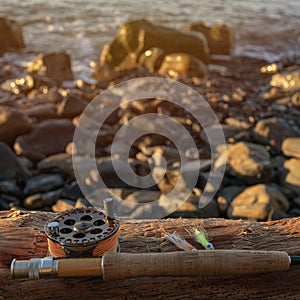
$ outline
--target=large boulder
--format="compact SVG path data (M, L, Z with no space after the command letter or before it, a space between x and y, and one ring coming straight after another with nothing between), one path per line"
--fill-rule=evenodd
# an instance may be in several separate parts
M0 55L1 55L6 52L10 51L14 51L25 47L25 46L22 33L22 29L20 25L13 21L8 20L4 17L0 17Z
M40 77L47 77L51 79L59 85L65 80L73 80L73 74L71 66L71 60L69 55L63 52L53 52L51 53L39 54L30 64L27 71L34 76L34 75L38 75Z
M185 29L202 33L206 38L208 42L209 49L211 54L224 55L228 55L232 54L234 47L234 35L232 31L228 25L224 24L215 24L211 26L206 25L202 22L198 22L196 23L191 23L184 27Z
M15 154L11 149L10 147L5 144L1 142L0 143L0 181L5 181L13 179L24 180L25 180L26 176L27 176L26 172L17 156Z
M75 128L71 120L63 119L59 120L47 120L37 125L29 134L17 137L14 147L17 154L27 157L33 161L38 161L48 156L55 154L64 152L67 145L72 141Z
M220 156L215 163L215 168L218 169L226 163L226 174L236 177L240 179L244 182L248 184L252 184L270 181L273 175L273 170L269 154L267 150L261 145L251 143L239 142L233 145L227 146L226 150Z
M25 114L20 111L16 109L11 108L2 106L1 108L0 106L0 141L8 144L13 145L14 142L17 137L26 133L29 132L32 127L32 123L30 118L28 118Z
M157 47L163 50L165 54L180 52L192 55L206 63L209 61L209 52L206 39L201 33L191 33L154 25L146 20L133 20L122 25L112 42L109 43L104 46L100 59L101 65L111 65L119 70L129 69L137 66L139 61L139 57L147 51L154 47Z
M272 214L278 211L284 213L288 211L289 207L289 203L287 199L280 191L275 188L263 184L259 184L245 189L242 193L236 196L231 203L227 213L229 218L245 218L261 220L266 220Z
M202 77L208 74L207 66L199 59L191 55L184 53L173 53L165 56L158 71L159 75L169 76L175 78L183 78Z

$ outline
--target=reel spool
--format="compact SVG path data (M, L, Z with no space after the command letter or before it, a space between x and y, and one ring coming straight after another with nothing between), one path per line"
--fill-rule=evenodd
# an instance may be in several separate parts
M111 213L112 210L107 209L107 215L102 211L95 208L86 208L74 208L60 213L52 219L45 225L44 230L48 240L48 251L49 256L60 257L81 257L100 256L109 251L119 251L118 239L119 231L119 221L114 214Z

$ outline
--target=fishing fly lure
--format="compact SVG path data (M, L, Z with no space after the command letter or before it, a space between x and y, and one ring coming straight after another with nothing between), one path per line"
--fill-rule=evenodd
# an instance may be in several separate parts
M199 231L197 228L193 228L194 237L196 241L202 245L206 250L214 250L214 247L212 243L208 241L207 234L206 232L202 227Z
M182 237L180 235L173 233L174 234L166 233L166 238L180 249L184 250L185 251L197 251L197 249L195 248Z

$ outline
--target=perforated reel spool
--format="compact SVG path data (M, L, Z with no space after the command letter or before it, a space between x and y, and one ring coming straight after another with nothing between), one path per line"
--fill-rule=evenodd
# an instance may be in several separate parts
M73 257L96 256L100 256L109 251L118 251L118 241L119 219L106 216L104 212L95 208L74 208L60 213L52 219L46 224L44 229L48 240L48 251L50 256L60 257L69 256Z

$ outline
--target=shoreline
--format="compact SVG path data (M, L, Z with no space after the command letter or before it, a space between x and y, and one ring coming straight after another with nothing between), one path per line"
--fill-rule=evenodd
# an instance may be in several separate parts
M207 169L201 169L199 179L190 199L176 212L169 217L217 217L273 220L300 215L300 184L297 180L300 157L297 148L300 142L299 103L300 80L299 75L299 58L270 63L263 60L246 57L215 57L208 65L205 76L200 75L186 76L176 79L190 86L205 97L217 115L222 125L228 147L226 151L228 156L226 173L222 185L216 196L205 209L199 209L197 205L208 175ZM0 163L2 167L7 163L12 172L6 172L0 182L0 201L1 209L18 209L51 210L56 212L76 206L85 205L85 199L74 177L71 156L74 150L73 134L81 114L87 106L99 93L108 87L129 79L148 76L169 77L141 66L118 72L108 70L110 79L88 82L79 77L71 78L67 55L58 52L51 58L54 66L62 64L64 68L55 69L51 75L37 72L44 71L41 65L36 73L31 73L23 66L10 65L9 58L23 57L24 53L1 57L0 62L3 66L1 75L1 111L3 122L0 137L9 147L1 143L2 159ZM149 164L153 163L155 151L160 151L166 155L169 167L163 180L148 190L133 188L117 180L110 155L110 145L116 133L127 121L140 114L163 111L181 122L192 136L197 137L198 157L209 165L213 164L207 138L199 124L183 110L154 99L150 102L134 103L128 107L118 106L118 114L113 116L99 134L99 140L96 148L98 168L105 174L106 185L120 198L133 203L159 200L172 186L172 181L177 175L178 158L173 151L173 146L165 140L155 137L135 141L130 152L130 160L138 175L145 175L149 170ZM217 160L222 166L222 151ZM25 53L34 55L29 49L25 49ZM2 63L8 57L8 64ZM31 65L39 64L38 60ZM62 76L58 83L58 76Z

